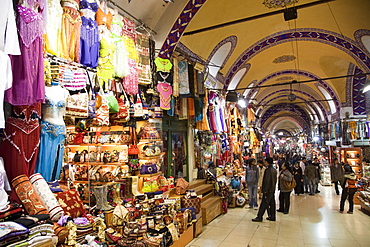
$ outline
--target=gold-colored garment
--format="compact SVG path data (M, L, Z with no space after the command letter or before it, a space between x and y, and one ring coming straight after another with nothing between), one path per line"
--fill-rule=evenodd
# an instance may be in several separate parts
M350 131L350 135L351 139L357 139L357 123L354 121L350 121L349 123Z
M60 36L61 44L61 57L70 60L74 61L78 63L80 62L80 35L82 20L79 12L77 9L70 7L63 7L62 24L62 28Z

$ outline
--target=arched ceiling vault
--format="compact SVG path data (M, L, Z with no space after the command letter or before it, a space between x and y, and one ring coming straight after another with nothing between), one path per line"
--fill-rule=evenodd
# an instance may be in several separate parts
M270 13L280 9L270 9L263 5L263 0L235 0L231 1L209 0L174 0L172 4L157 0L132 0L129 5L126 0L114 0L149 25L155 32L156 47L162 57L170 56L176 47L182 47L203 60L205 65L210 61L216 61L220 68L216 77L227 89L232 81L232 88L238 89L247 88L252 82L254 87L270 85L269 87L252 89L246 92L247 98L254 98L260 105L269 104L263 111L259 111L260 126L267 130L287 129L297 128L302 130L308 128L312 120L326 122L339 117L342 107L363 107L353 102L359 99L350 90L353 78L324 79L353 73L370 72L370 27L370 0L298 0L297 6L320 2L307 8L297 8L298 19L284 22L283 13L270 15ZM275 84L293 81L316 80L316 82L304 83L292 86L293 92L298 96L296 102L308 101L307 105L290 102L285 95L290 93L289 85L275 87ZM191 35L186 34L192 31L244 18L265 15L263 18L252 18L248 21ZM291 103L295 106L293 111L273 112L273 109L282 108L283 103ZM360 95L364 79L356 79L356 90ZM220 54L226 58L223 63L213 54ZM219 47L229 47L230 51L217 52ZM333 99L333 103L328 104L327 99ZM229 41L231 45L221 46Z

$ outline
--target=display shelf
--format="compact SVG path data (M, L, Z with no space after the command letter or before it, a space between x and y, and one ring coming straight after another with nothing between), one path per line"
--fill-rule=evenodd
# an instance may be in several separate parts
M162 172L157 172L159 173L147 174L139 174L136 176L141 177L153 177L162 175Z
M339 157L341 162L345 163L344 164L348 163L352 168L354 170L355 174L358 178L361 178L363 173L362 162L363 157L362 154L362 149L360 148L339 148L338 151Z
M157 142L164 142L160 139L141 139L140 138L139 143Z
M85 165L95 166L99 165L104 166L118 166L125 165L128 163L126 162L120 162L112 163L96 162L85 162L81 163L77 162L71 162L71 164L76 165L83 165L87 166Z

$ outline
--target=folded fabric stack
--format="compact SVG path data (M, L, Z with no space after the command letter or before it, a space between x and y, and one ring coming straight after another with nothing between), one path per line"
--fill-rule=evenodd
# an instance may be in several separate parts
M74 223L75 223L77 227L77 231L76 232L77 234L76 239L77 243L79 243L81 244L86 242L85 238L87 235L96 236L98 232L93 230L93 226L88 219L83 217L79 217L79 218L74 219Z
M57 238L54 233L53 228L53 223L49 219L49 214L38 214L40 215L23 216L18 219L14 220L14 222L25 227L28 231L28 235L26 238L11 244L10 246L16 247L25 246L55 246L57 242Z
M27 238L29 231L27 228L17 223L8 221L9 222L4 222L0 223L0 246L6 246L10 245L10 244L24 239Z
M13 203L11 204L9 204L4 208L0 210L0 222L9 221L11 221L19 218L22 214L22 209L19 204Z

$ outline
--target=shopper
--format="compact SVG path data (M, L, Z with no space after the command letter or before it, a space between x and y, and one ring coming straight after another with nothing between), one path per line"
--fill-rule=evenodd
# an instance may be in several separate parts
M259 208L258 213L256 218L252 219L253 222L262 222L264 213L265 213L266 209L268 214L267 220L274 221L276 220L276 214L275 193L277 178L277 172L275 168L273 166L273 159L269 157L270 158L266 158L265 165L267 166L264 175L262 185L262 190L263 196L261 204Z
M342 189L342 193L340 203L340 213L343 213L344 209L344 205L347 198L348 198L349 204L349 210L346 212L349 214L353 214L353 210L354 206L353 197L357 190L356 183L356 177L352 168L350 165L346 164L344 167L344 177L342 185L341 183Z
M335 158L333 163L330 167L331 182L334 184L335 188L336 194L339 195L339 190L338 185L342 179L343 177L343 168L341 164L339 163L337 158Z
M296 187L294 189L296 195L302 194L304 193L303 186L303 174L302 169L299 164L300 163L296 162L294 167L293 168L293 175L296 182Z
M313 164L316 168L317 176L316 185L316 189L315 193L320 193L320 191L318 190L320 179L321 181L321 168L320 163L317 157L315 157L313 163Z
M256 165L256 161L253 157L248 160L248 165L246 168L246 180L245 178L248 187L249 199L249 208L251 208L255 207L256 210L258 206L257 201L257 194L259 175L259 169Z
M301 166L303 177L302 175L303 183L304 193L309 193L308 190L308 180L306 175L305 174L305 169L307 164L305 163L307 162L305 157L304 156L300 162L300 168Z
M266 167L263 160L259 160L258 159L257 164L259 168L259 174L258 187L258 191L259 199L262 199L262 190L261 190L263 178L264 176L264 174Z
M289 167L289 163L287 162L283 164L282 165L282 169L279 175L279 178L278 187L280 191L279 196L279 207L278 212L284 212L282 213L287 214L289 213L290 203L290 194L292 190L286 187L284 181L291 182L293 178L292 174L291 173L288 168Z
M310 190L308 191L310 192L309 195L315 195L316 191L316 186L317 178L317 171L316 166L313 165L311 160L310 160L306 163L308 163L307 167L305 169L304 173L307 178Z

